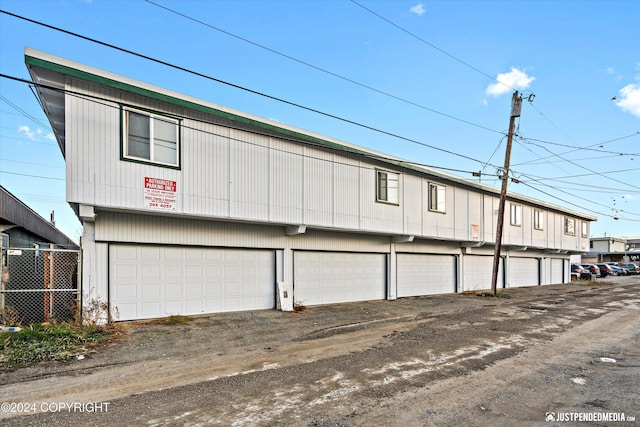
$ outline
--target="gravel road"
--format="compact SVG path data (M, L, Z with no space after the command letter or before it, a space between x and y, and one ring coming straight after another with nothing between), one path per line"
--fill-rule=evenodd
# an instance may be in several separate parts
M594 287L571 284L507 290L511 298L493 298L461 294L315 307L296 313L269 311L222 314L196 318L188 324L171 326L148 323L126 323L123 335L84 359L68 363L48 363L0 375L0 402L29 404L28 411L0 413L0 424L10 426L106 426L135 425L164 426L353 426L554 425L552 418L560 425L580 425L566 420L589 417L595 425L612 425L604 417L625 418L615 425L634 425L640 410L640 276L600 280Z

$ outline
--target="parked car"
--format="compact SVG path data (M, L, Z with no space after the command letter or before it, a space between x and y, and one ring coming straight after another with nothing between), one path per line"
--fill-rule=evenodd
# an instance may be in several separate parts
M627 275L628 271L627 270L612 264L607 264L614 272L614 274L618 276L622 276Z
M571 265L571 269L572 275L573 275L581 279L590 279L591 277L591 272L588 270L584 268L579 264L573 264Z
M605 264L595 264L599 267L601 274L601 276L604 277L615 274L613 270L609 265Z
M631 274L635 275L640 274L640 266L637 265L633 263L623 263L619 264L620 267L625 268L629 271L629 274Z
M601 273L599 267L594 264L582 264L582 267L590 271L591 274L595 274L598 277L602 276L601 275Z

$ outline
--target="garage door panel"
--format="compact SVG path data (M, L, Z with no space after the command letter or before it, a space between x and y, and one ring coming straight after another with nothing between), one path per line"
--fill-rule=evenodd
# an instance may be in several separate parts
M121 319L135 319L138 314L138 304L134 302L130 303L120 303L116 305L118 318Z
M451 293L455 292L456 280L456 259L454 255L413 254L397 254L397 275L398 297L404 297L436 294Z
M301 304L310 305L385 299L386 295L386 256L382 254L321 252L301 252L294 252L294 301Z
M463 256L463 285L464 291L480 290L491 289L492 276L493 272L493 262L494 258L492 256L470 255ZM500 257L497 284L497 288L504 288L503 259Z
M537 258L509 257L509 287L535 286L539 285L539 262Z
M182 291L182 287L174 283L166 283L164 284L163 285L163 297L166 298L181 298L183 295Z
M190 315L211 312L262 309L270 309L275 307L275 259L273 251L174 247L135 245L110 245L110 303L119 310L119 320L127 320L160 317L176 314Z
M563 269L564 260L560 259L551 259L551 284L557 284L564 283L564 267Z

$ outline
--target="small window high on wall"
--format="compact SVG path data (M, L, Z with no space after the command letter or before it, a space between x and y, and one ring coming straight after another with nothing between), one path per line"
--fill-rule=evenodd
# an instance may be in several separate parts
M376 194L377 201L393 204L399 204L399 174L385 171L377 171L377 196Z

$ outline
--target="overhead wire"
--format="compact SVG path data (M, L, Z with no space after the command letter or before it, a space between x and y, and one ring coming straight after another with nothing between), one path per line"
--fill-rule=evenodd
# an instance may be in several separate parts
M478 161L474 158L429 144L388 131L384 130L349 119L325 112L274 96L219 79L214 77L143 54L92 38L67 30L6 11L0 9L0 12L34 24L42 26L51 29L125 53L162 65L193 75L238 89L256 95L327 117L401 140L419 145L462 158L469 160ZM490 130L496 133L501 132Z
M48 125L45 124L14 103L7 99L7 98L0 94L0 99L15 110L17 111L25 117L31 120L35 123L39 125L41 127L46 129L50 129Z
M393 99L447 118L472 126L495 133L500 132L487 127L437 110L407 99L376 88L337 73L315 65L261 44L235 34L171 8L159 4L151 0L143 0L146 2L157 7L201 25L220 32L229 36L250 44L287 59L350 83Z
M360 169L375 170L375 167L356 165L346 162L340 162L335 160L312 156L307 154L296 153L291 151L262 145L228 135L201 129L183 124L183 128L221 138L254 146L272 151L276 151L294 155L301 157L344 166L354 167ZM13 77L26 83L57 91L92 102L96 102L102 105L110 108L119 109L121 102L97 96L74 92L68 89L62 89ZM378 160L399 162L401 167L402 163L412 165L445 170L451 170L451 168L443 168L411 162L405 162L400 159L377 156L374 154L366 154ZM175 116L178 118L187 119L202 123L215 125L221 127L234 129L233 127L200 119L182 116ZM14 173L8 172L2 172L12 174L29 176L37 178L63 180L56 178ZM303 143L317 148L328 148L324 146L304 141ZM300 143L302 141L284 137L284 139ZM543 191L526 183L526 185L544 193ZM556 190L561 191L550 185L542 184L548 187ZM547 193L545 193L557 199L567 201ZM591 212L602 214L601 212L585 209ZM465 171L455 170L459 172L474 173L471 171ZM6 75L0 74L0 77L6 78ZM578 206L578 205L568 202L571 205ZM243 129L235 128L238 131Z
M565 199L544 191L538 188L527 183L522 182L522 184L532 189L548 196L554 199L562 201L568 204L586 211L599 215L615 219L623 220L627 221L640 222L640 219L622 218L606 213L594 210L584 206L584 204L578 204L570 202ZM609 208L607 205L603 207ZM562 191L561 189L557 191Z
M445 55L482 75L507 87L514 90L518 90L516 88L512 87L474 66L452 54L441 48L429 42L421 37L392 21L355 0L350 0L351 2L387 23ZM544 119L570 139L573 139L568 135L559 127L548 118L531 102L529 103ZM580 147L572 146L556 143L551 144L572 147L578 149L590 149L590 147ZM552 153L553 155L558 157L565 161L569 161L559 155ZM618 154L625 155L625 153L615 153ZM639 154L628 154L637 156ZM552 143L548 141L544 141L547 143Z
M94 95L74 91L69 89L65 89L4 74L0 74L0 78L4 78L20 82L45 89L62 93L89 101L98 103L106 107L119 109L122 102ZM272 147L268 147L245 140L231 137L230 136L207 131L185 125L181 125L182 128L204 133L219 137L225 138L246 144L277 151L323 161L349 166L353 166L353 164L306 155ZM367 153L367 156L376 160L387 162L393 162L398 165L413 166L436 169L454 172L472 174L475 172L454 168L442 167L433 165L429 165L393 157L388 157L373 153ZM197 123L209 124L229 129L243 131L244 129L226 124L216 123L196 118L172 114L171 117L181 119L188 119ZM303 144L316 148L327 149L327 146L284 136L280 136L281 139ZM271 135L255 130L252 132L265 136ZM352 154L358 154L350 151L346 151Z
M530 144L537 146L550 153L582 169L589 171L595 175L600 176L604 178L624 185L634 189L640 190L640 187L628 183L602 174L582 165L555 153L554 153L545 147L534 143Z
M516 89L505 83L498 80L494 77L461 59L441 48L433 44L410 31L406 29L369 8L354 0L349 0L354 4L373 15L393 26L403 32L425 44L454 60L496 82L508 88L515 90Z
M231 83L197 72L154 58L94 39L40 22L1 10L1 12L20 19L77 37L111 48L182 71L239 89L293 106L339 120L396 138L421 145L456 156L482 163L473 158L405 137L344 118L327 113L266 94ZM494 80L494 78L444 51L442 52L475 70ZM566 161L570 161L561 157L555 153L548 150L553 156L557 156ZM502 133L491 129L485 128L485 129L493 132ZM352 2L368 10L358 3L352 0ZM585 168L595 174L598 173ZM468 124L476 126L472 122ZM623 181L615 181L625 184ZM462 120L457 118L453 117L457 120Z

